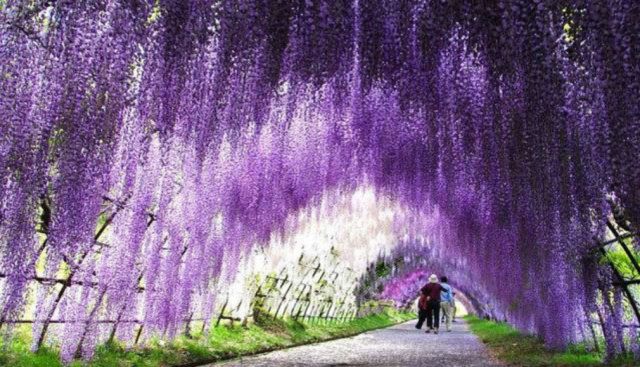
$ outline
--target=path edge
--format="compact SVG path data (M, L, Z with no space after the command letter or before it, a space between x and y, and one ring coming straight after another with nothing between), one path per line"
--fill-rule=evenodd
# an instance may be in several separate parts
M369 332L377 330L389 328L398 325L415 321L418 318L396 322L389 325L376 327L370 329L347 335L337 336L317 341L309 342L305 342L294 344L287 346L267 348L256 352L252 352L227 358L212 358L184 364L172 365L172 367L199 367L214 363L225 362L241 359L245 357L250 357L257 356L277 351L303 346L314 345L337 340L350 338Z

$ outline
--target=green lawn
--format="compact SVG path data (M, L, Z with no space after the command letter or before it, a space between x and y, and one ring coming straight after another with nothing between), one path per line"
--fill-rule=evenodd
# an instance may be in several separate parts
M385 327L415 318L414 313L403 313L388 308L384 313L357 319L344 323L300 323L293 320L274 320L270 318L264 318L249 326L223 326L213 329L209 335L195 335L190 338L182 336L171 343L164 345L158 341L153 341L145 348L127 349L118 343L100 346L97 351L94 359L88 363L77 361L70 366L77 367L83 366L96 367L171 366L213 362L218 360L253 354L298 345L350 336L366 331ZM0 366L24 367L63 367L56 351L51 349L45 349L35 354L29 352L29 341L28 332L25 328L21 333L9 343L0 340Z
M559 352L551 351L545 348L543 342L535 336L525 335L515 329L506 323L496 322L480 319L474 316L464 317L469 324L471 331L475 334L487 345L494 356L510 365L528 367L553 366L637 366L637 363L625 358L606 364L602 362L602 355L588 351L581 345L570 346L566 351Z

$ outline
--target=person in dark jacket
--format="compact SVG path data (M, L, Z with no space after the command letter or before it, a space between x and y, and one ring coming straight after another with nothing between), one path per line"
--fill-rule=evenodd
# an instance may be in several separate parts
M418 301L418 322L415 327L417 328L415 329L421 329L426 319L427 315L427 296L423 293L421 293L421 294Z
M438 277L433 273L429 278L429 283L422 288L421 293L426 297L426 310L427 328L426 333L430 333L432 331L436 334L438 334L440 319L440 312L441 292L445 290L439 282L438 284Z

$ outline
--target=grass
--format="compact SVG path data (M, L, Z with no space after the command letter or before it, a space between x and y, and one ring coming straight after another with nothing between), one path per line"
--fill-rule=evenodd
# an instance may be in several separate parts
M640 273L636 270L631 258L627 254L620 245L616 245L607 250L607 254L601 259L601 263L611 263L625 279L636 279L640 278ZM628 249L636 262L640 262L640 253L636 251L634 246L630 241L626 241Z
M385 327L415 318L414 313L404 313L391 309L386 309L383 313L353 320L345 323L301 323L294 320L283 320L264 317L249 326L224 326L216 327L208 335L181 336L172 342L165 344L156 340L151 342L144 348L127 349L121 343L113 343L99 346L92 361L88 362L77 361L71 364L72 367L145 367L168 366L192 366L299 345L323 341L355 335L366 331ZM47 348L35 353L29 352L29 339L26 330L21 332L10 342L0 341L0 366L25 367L62 367L57 351Z
M537 337L523 334L506 323L485 320L472 316L466 316L465 318L469 324L471 331L478 336L481 341L486 344L494 356L498 359L511 365L527 367L556 366L637 366L637 361L634 362L631 358L623 358L607 363L603 363L603 356L597 353L589 351L584 345L572 345L564 351L553 351L545 348L544 343Z

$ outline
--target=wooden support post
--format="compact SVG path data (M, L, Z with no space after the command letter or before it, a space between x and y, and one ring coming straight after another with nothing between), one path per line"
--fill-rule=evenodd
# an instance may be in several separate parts
M191 333L190 324L192 320L193 316L193 312L191 312L188 319L186 321L185 332L185 336L190 337L191 337Z
M291 316L292 316L294 320L298 320L302 312L302 304L299 305L297 313L294 314L295 311L293 309Z
M286 290L282 297L274 315L274 319L277 318L281 308L283 304L287 299L288 294L292 287L293 283L289 282L289 285Z
M109 336L108 341L110 344L115 339L116 331L122 316L125 308L123 308L118 315L115 321L112 329Z
M600 348L597 336L596 337L596 333L592 323L587 314L586 317L587 315L588 326L593 340L594 346L596 353L600 353Z
M320 322L325 315L325 313L324 315L325 307L324 305L319 307L320 308L320 312L318 314L317 323L321 323Z
M75 353L75 358L81 358L82 345L89 331L90 326L92 321L101 305L104 297L106 293L106 286L100 292L99 296L89 315L82 335L77 345Z
M134 345L137 345L141 336L144 326L144 324L141 324L139 328L135 338Z
M304 312L303 321L306 317L307 320L310 320L313 314L314 310L315 307L311 301L310 300Z
M332 318L332 311L334 304L327 301L328 306L329 305L328 309L326 313L325 319L327 320L331 320Z
M293 299L288 301L285 305L285 308L283 309L282 316L283 318L286 317L287 313L292 314L299 301L298 298L293 298ZM291 306L291 311L290 309Z
M298 294L292 307L290 314L292 316L296 316L293 318L297 319L297 318L301 312L304 304L310 296L310 295L307 296L306 290L307 286L305 283L302 289ZM297 307L297 312L296 310Z
M113 327L110 333L109 342L111 342L114 340L118 325L122 316L126 310L127 305L126 303L124 304L119 312ZM139 285L143 277L145 271L141 271L137 279L136 285Z
M294 318L294 319L298 320L301 314L302 314L302 320L304 321L305 316L311 302L310 296L311 292L311 286L309 286L309 289L307 293L304 293L304 292L300 294L300 301L302 302L298 308L298 310ZM302 311L304 302L305 304L306 302L306 307L303 315ZM292 309L292 316L294 311Z
M232 316L234 312L237 313L240 309L242 305L243 301L242 298L237 305L232 311L232 313L230 317L229 317L231 321L231 324L233 327L234 321L242 321L241 319L237 318L235 318Z
M228 303L228 297L223 306L221 310L215 326L219 326L222 319Z

